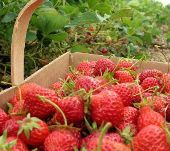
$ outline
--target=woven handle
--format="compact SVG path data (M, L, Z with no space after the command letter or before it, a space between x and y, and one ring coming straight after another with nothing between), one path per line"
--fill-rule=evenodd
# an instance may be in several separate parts
M17 85L21 84L24 80L24 54L25 42L27 30L29 23L31 17L34 12L44 0L30 0L21 11L18 16L15 23L13 31L11 49L11 76L12 84Z

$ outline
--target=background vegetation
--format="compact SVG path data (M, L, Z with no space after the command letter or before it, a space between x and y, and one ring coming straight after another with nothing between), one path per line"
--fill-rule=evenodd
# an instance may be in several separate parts
M163 37L167 43L170 41L170 6L163 7L161 3L150 0L66 0L46 0L42 6L34 13L30 23L26 41L25 60L25 76L28 76L58 56L68 51L75 52L84 52L108 55L113 55L124 57L133 57L138 59L143 58L147 59L149 56L148 50L157 44L155 42L158 37ZM0 0L0 81L10 81L10 49L11 37L14 23L18 13L21 10L28 0ZM1 88L6 88L6 85L1 84Z

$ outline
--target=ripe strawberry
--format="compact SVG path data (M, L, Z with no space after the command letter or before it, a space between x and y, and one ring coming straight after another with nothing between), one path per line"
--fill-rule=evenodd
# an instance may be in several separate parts
M65 129L58 129L54 131L46 137L44 144L45 151L71 151L75 150L72 148L75 147L79 148L80 144L79 139L79 137L75 137L75 136L72 131Z
M39 88L34 88L34 90L30 90L25 97L25 105L28 110L28 111L31 115L32 116L37 117L41 119L45 119L46 118L50 115L55 112L55 108L51 105L45 102L43 102L43 100L38 96L43 96L43 99L45 96L45 98L50 100L55 103L59 100L58 99L55 93L55 91L48 89L43 88L41 87L37 87Z
M54 83L53 83L50 88L51 88L56 91L57 96L61 98L65 96L64 90L63 90L62 86L62 82L58 81Z
M128 86L128 84L122 83L123 84L118 84L113 87L113 91L115 91L122 99L122 103L123 101L124 106L130 106L132 103L132 91L131 90Z
M19 122L20 125L20 129L18 133L20 138L27 144L30 145L34 146L38 146L42 145L45 139L49 134L49 130L47 124L41 120L35 117L33 117L27 116L27 117L23 119L23 120Z
M134 63L129 61L123 60L121 61L120 61L117 68L118 70L121 69L129 69L135 71L137 70L137 68L134 64Z
M143 94L143 90L141 86L136 84L134 84L131 86L132 96L132 102L134 103L142 101L141 100L141 99L140 92L142 96Z
M116 70L114 77L119 81L117 82L121 83L134 82L134 80L131 74L127 71L123 71L118 70L117 72Z
M100 75L101 75L106 71L112 72L115 68L116 64L115 66L115 63L110 60L105 58L106 59L99 59L96 63L94 70L94 75L97 75L95 76Z
M148 69L144 70L144 71L140 73L139 78L140 82L141 82L146 78L151 77L156 78L160 78L161 77L163 73L161 71L154 69Z
M134 151L168 151L170 150L169 145L167 141L167 138L165 132L159 127L155 125L149 125L145 127L134 137L132 144L133 148Z
M157 112L156 112L149 107L147 106L142 108L139 110L138 124L137 122L137 125L139 130L140 130L145 127L152 124L158 126L160 126L161 127L163 123L164 125L165 121L165 120L162 115Z
M111 139L107 137L103 137L105 138L102 141L102 146L101 150L104 151L130 151L130 149L122 143L117 143L119 142L114 141ZM86 141L83 145L82 148L84 148L88 151L94 151L98 146L99 141L99 137L93 137L90 139L86 139Z
M160 87L159 82L156 78L150 77L146 78L145 78L141 84L142 88L145 90L147 90L147 92L153 92L157 89L155 88L159 88Z
M123 111L124 107L121 98L115 92L107 90L104 90L98 94L94 95L92 95L91 100L91 104L90 108L91 114L92 119L98 124L100 125L102 123L111 122L113 127L114 126L116 125L122 120L123 116Z
M12 119L7 120L4 125L3 128L3 130L7 130L8 137L9 136L17 136L17 135L19 128L19 123L18 125L17 120L12 118Z
M88 92L90 92L88 91L93 90L99 87L100 81L92 77L88 76L81 76L77 78L75 82L75 88L76 90L85 89L87 93Z
M4 110L0 108L0 136L3 132L3 128L6 121L9 120L9 117Z
M164 75L163 73L163 77L162 75L160 82L161 84L161 91L162 89L164 93L165 92L170 93L170 74L168 73L169 74L166 73Z
M28 91L31 91L29 90L34 91L34 89L41 87L35 83L26 83L22 85L21 85L19 89L17 89L16 94L17 101L18 100L22 99L25 100L25 98L27 95Z
M168 97L167 100L167 106L166 115L166 119L169 123L170 121L170 97Z
M84 75L88 76L92 76L93 74L94 69L96 62L94 61L90 62L88 61L84 61L80 63L79 64L76 69Z
M108 53L108 49L107 48L103 48L100 50L102 54L107 54Z
M151 96L149 97L147 97L147 99L149 102L150 104L151 102L151 108L152 106L154 110L159 113L163 116L165 115L166 102L165 98L164 98L160 96L152 96L154 97Z
M1 148L0 151L29 151L27 147L27 146L22 142L23 141L18 138L13 136L5 138L7 137L3 135L3 136L0 137Z
M84 102L77 96L73 96L75 97L67 97L58 102L58 105L64 113L67 119L67 121L69 124L74 123L81 123L83 121L84 117ZM56 112L51 121L50 120L50 124L56 124L54 123L58 122L63 124L64 122L63 118L60 112L56 111Z
M9 100L9 103L13 105L14 106L18 101L17 97L16 96L16 95L12 97L13 98Z

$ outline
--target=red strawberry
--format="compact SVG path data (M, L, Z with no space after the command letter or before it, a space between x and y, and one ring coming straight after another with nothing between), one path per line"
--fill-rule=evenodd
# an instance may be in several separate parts
M143 90L141 86L136 84L135 84L131 86L132 96L132 102L134 103L142 101L141 100L141 99L140 92L142 96L143 94Z
M52 89L55 90L58 97L64 97L65 95L65 94L62 87L62 82L58 81L53 84L51 86Z
M67 97L58 102L58 105L64 113L67 119L67 121L69 124L72 123L81 123L83 121L84 117L84 102L77 96L73 96L75 97ZM64 121L62 115L57 111L52 119L50 123L55 124L57 122L62 123L63 125Z
M130 151L130 150L127 146L122 143L119 143L112 140L109 139L111 138L104 138L102 141L102 146L101 151ZM99 137L92 137L92 138L87 140L86 142L83 146L86 150L87 151L93 151L98 147Z
M164 98L160 96L152 96L154 97L151 96L146 98L148 99L147 100L151 103L151 107L153 107L153 109L157 112L159 112L163 117L165 114L166 102L165 98Z
M127 106L128 107L124 107L124 115L122 121L121 120L120 124L123 123L135 124L136 126L138 118L138 114L139 114L137 109L133 107Z
M143 89L148 91L149 92L154 92L156 90L156 86L158 89L160 87L159 82L156 78L150 77L146 78L145 78L142 83L141 85Z
M140 113L138 118L138 122L137 125L139 130L140 130L145 127L152 124L158 126L162 127L161 126L165 123L165 120L162 115L157 112L156 112L149 107L147 106L145 107L144 107L140 109Z
M29 117L29 116L27 117L21 121L19 122L20 126L20 129L18 133L20 138L27 144L34 146L38 146L42 145L45 139L49 134L49 130L47 124L41 120L37 118L33 117Z
M119 63L117 68L120 69L128 69L136 71L137 69L137 68L134 64L133 62L122 60L123 61L119 61L121 62Z
M72 148L75 147L79 148L80 144L79 139L79 137L75 137L75 136L72 131L65 129L59 129L54 131L46 137L44 144L45 151L71 151L75 150Z
M101 75L106 71L112 72L115 68L116 64L115 66L115 63L108 59L104 58L105 59L99 59L96 63L94 70L94 75L97 75L95 76L100 75Z
M168 97L167 100L167 106L166 115L166 119L169 123L170 121L170 97Z
M122 120L123 116L123 111L124 107L121 98L115 92L107 90L104 90L98 94L94 95L92 95L91 100L91 104L90 108L91 114L92 119L100 125L103 122L111 122L113 127L114 126L116 125Z
M146 78L151 77L156 78L160 78L161 77L163 73L161 71L154 69L148 69L144 70L144 71L140 73L139 78L140 82L141 82Z
M43 88L41 87L37 87L39 88L34 88L34 90L30 90L25 97L25 103L26 107L28 110L28 111L31 115L32 116L37 117L41 119L45 119L46 118L50 115L55 112L55 108L51 105L45 102L43 102L42 98L41 100L39 96L43 96L44 100L45 98L50 100L55 103L59 100L58 99L55 93L55 91L48 89Z
M94 61L90 62L88 61L84 61L80 63L79 64L76 69L84 75L89 76L91 76L93 73L96 62Z
M127 84L121 83L123 84L118 84L113 87L113 91L115 91L122 99L122 103L123 101L124 106L130 106L132 103L132 92L130 88L129 89L128 84Z
M1 144L1 148L0 151L9 151L7 150L12 151L29 151L27 147L22 141L22 140L19 139L19 138L11 136L12 137L7 137L7 139L4 138L7 136L1 136L0 140ZM2 144L2 141L5 141L5 143L3 142ZM2 140L3 139L5 140Z
M87 90L86 91L86 92L90 92L88 91L93 90L99 87L100 85L100 81L92 77L88 76L81 76L77 78L75 82L75 86L76 90L83 89Z
M159 127L155 125L149 125L145 127L134 137L132 144L133 148L134 151L168 151L170 150L169 145L167 141L167 138L165 132Z
M3 132L3 128L6 121L9 120L9 117L4 110L0 108L0 136Z
M3 130L7 130L8 137L9 136L17 136L17 135L19 128L19 124L18 124L16 119L10 119L6 121L3 127Z
M121 83L134 82L134 80L131 74L127 71L123 71L118 70L117 72L116 70L114 77L119 81L117 82Z
M170 74L168 73L169 74L165 73L165 75L164 73L160 81L161 85L161 91L162 89L164 93L165 92L170 93Z
M16 96L17 100L21 100L21 99L25 100L25 98L27 95L28 91L31 91L29 90L34 91L34 89L41 87L35 83L26 83L22 85L21 85L19 89L17 89L16 94Z

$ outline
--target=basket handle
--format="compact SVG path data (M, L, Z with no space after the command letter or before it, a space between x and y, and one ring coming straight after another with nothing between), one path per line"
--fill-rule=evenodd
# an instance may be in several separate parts
M17 85L21 84L24 80L24 54L25 42L27 30L29 23L31 17L34 12L41 4L44 0L30 0L24 7L19 14L14 25L13 33L12 37L11 50L11 78L12 84Z

